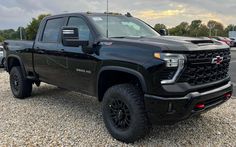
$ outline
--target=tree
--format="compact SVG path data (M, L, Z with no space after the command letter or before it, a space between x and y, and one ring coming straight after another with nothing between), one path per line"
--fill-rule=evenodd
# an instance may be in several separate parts
M229 25L225 28L225 31L228 31L226 32L231 31L236 31L236 25L231 24Z
M4 30L0 31L0 36L2 36L2 38L7 39L19 39L19 36L17 36L17 31L16 31L12 29L6 29L8 30Z
M209 36L225 36L224 27L222 23L212 20L210 20L207 24L207 25L209 29Z
M0 36L0 42L3 42L5 39L3 36Z
M200 20L193 20L190 25L189 28L189 36L192 36L197 37L199 35L199 31L202 26L202 21Z
M236 25L231 24L227 26L224 31L225 32L225 36L228 36L230 31L236 31Z
M201 24L201 25L198 30L197 36L200 37L204 37L209 36L209 32L208 34L209 30L208 28L205 24Z
M191 23L190 27L189 25L189 36L194 37L199 37L208 36L209 29L208 28L205 24L203 24L201 20L193 20Z
M37 33L40 23L43 19L44 17L49 16L51 15L49 14L43 14L39 15L37 18L33 18L31 22L29 22L31 23L27 25L26 30L26 36L27 40L34 40L36 37Z
M179 36L189 36L189 24L186 22L182 22L182 23L175 27L170 29L169 31L170 35Z
M161 32L159 31L163 29L167 29L167 28L164 24L161 24L159 23L155 25L154 28L159 34Z

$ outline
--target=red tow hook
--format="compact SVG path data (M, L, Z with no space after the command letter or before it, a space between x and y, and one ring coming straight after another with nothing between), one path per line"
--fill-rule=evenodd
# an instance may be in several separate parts
M195 108L198 109L204 109L205 108L205 104L200 103L196 105Z
M224 93L225 99L226 101L230 99L232 95L231 93L226 93L225 95Z

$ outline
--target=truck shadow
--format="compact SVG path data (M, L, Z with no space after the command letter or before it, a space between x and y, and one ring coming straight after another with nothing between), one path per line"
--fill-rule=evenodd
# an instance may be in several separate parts
M145 145L160 145L164 144L175 145L188 145L210 143L208 142L217 138L216 136L222 134L227 134L227 131L223 132L219 132L216 130L216 126L222 127L224 125L229 125L226 123L224 123L224 118L220 119L214 119L214 116L209 115L208 113L202 115L202 116L190 118L189 120L183 121L173 125L154 125L149 135L145 138L133 144L142 146ZM32 95L32 100L36 101L40 103L44 103L50 107L56 106L58 109L62 109L64 113L70 117L70 119L75 121L80 120L83 122L93 122L94 128L101 129L103 130L98 131L103 133L101 135L107 136L108 132L107 132L103 123L101 111L101 105L96 98L90 97L77 93L64 90L51 86L43 86L39 88L34 88L34 91ZM77 130L81 132L81 128ZM117 144L121 143L117 141Z
M0 68L0 73L3 73L4 71L4 69L2 68Z

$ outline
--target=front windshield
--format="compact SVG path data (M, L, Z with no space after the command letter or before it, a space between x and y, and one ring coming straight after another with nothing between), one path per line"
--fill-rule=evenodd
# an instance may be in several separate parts
M156 37L160 36L159 34L146 24L143 22L137 19L132 17L120 16L110 16L109 14L108 21L108 36L109 38L130 37ZM104 37L107 37L107 16L105 15L103 16L90 16L90 18L94 23L97 28Z

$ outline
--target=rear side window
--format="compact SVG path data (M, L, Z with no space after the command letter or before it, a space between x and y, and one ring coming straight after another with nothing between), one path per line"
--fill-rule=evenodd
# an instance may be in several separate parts
M68 26L71 26L78 27L79 31L79 34L80 40L89 40L91 36L89 28L85 21L81 18L77 17L70 17L69 19Z
M45 42L57 42L58 40L59 35L61 27L63 26L64 22L64 18L59 18L55 19L52 19L47 21L44 31L42 38L42 41Z

